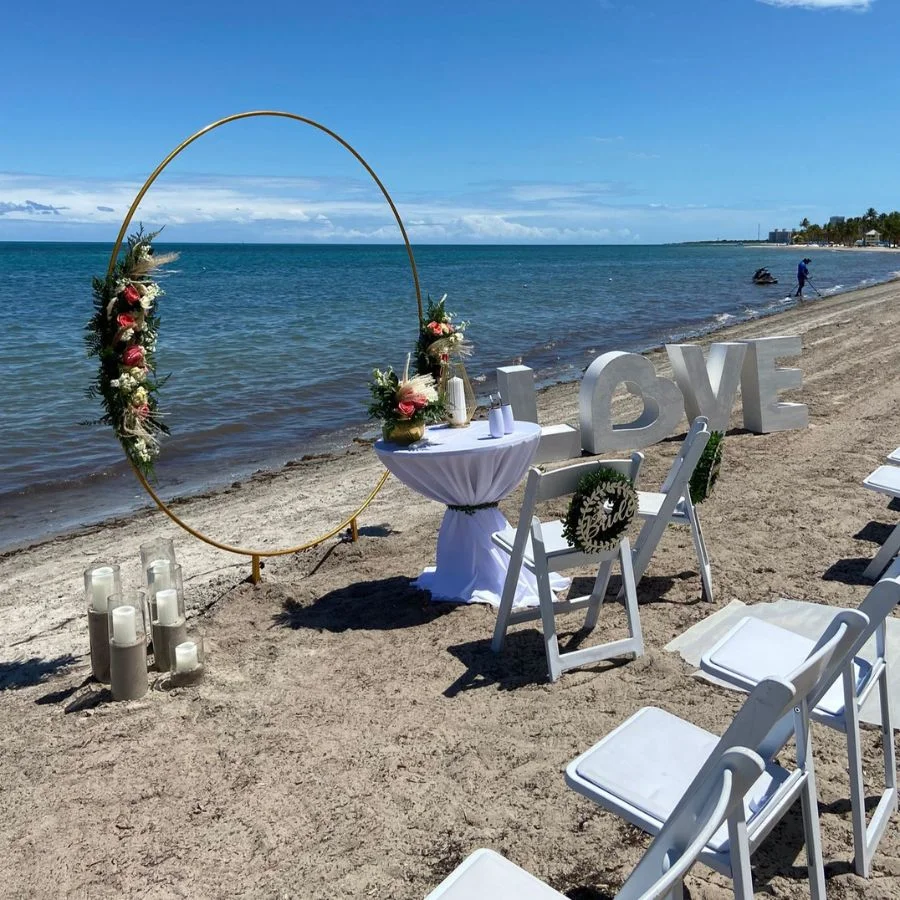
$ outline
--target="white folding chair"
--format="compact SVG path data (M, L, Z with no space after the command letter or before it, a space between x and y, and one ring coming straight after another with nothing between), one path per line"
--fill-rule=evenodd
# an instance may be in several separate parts
M895 749L891 716L886 647L886 619L900 601L900 561L896 561L885 577L874 586L858 609L870 621L853 646L853 656L844 668L840 683L836 679L818 699L811 698L811 719L846 734L849 764L851 813L854 841L854 868L863 877L870 876L872 859L888 823L898 804ZM753 618L744 618L701 659L701 668L718 679L739 688L749 690L764 677L784 675L805 658L815 643L811 640L781 627ZM877 685L879 692L885 786L871 820L867 826L859 722L860 708ZM873 664L855 656L874 634L877 658Z
M689 526L698 560L704 597L712 603L713 595L710 564L696 509L690 497L689 482L710 437L707 419L703 417L696 417L661 487L659 492L638 491L639 516L646 520L635 542L632 562L636 583L640 582L667 526L672 524Z
M884 465L872 472L863 482L863 487L882 493L895 499L900 499L900 467L892 465ZM863 573L864 577L873 580L877 580L900 552L900 523L893 530Z
M887 460L891 463L895 464L900 465L900 447L898 447L888 455Z
M679 797L692 792L717 765L725 752L736 746L750 747L768 762L765 773L753 784L737 814L707 842L697 859L733 879L737 900L753 900L750 857L799 796L801 800L811 893L814 900L826 897L812 752L810 747L808 701L840 671L850 658L853 645L869 621L858 611L843 611L835 618L818 643L814 652L785 679L766 678L753 690L721 738L658 708L643 708L597 744L570 763L566 770L566 783L581 794L650 833L659 833L675 809ZM792 735L796 742L796 768L790 772L772 760Z
M708 841L724 822L738 810L745 794L764 771L765 764L757 754L745 748L732 748L723 755L702 785L682 798L669 820L648 849L616 896L614 900L654 900L661 897L682 898L682 880ZM502 856L487 848L472 852L425 900L559 900L562 895Z
M624 535L617 548L601 553L591 554L580 552L563 537L563 523L558 520L542 523L534 514L537 503L574 493L582 476L603 468L611 468L636 482L643 459L642 453L634 453L629 460L596 460L573 464L547 473L533 467L529 472L517 528L509 527L492 535L493 543L510 557L492 642L494 653L502 649L509 625L541 618L550 679L555 682L562 672L578 666L632 653L636 656L643 654L643 643L632 566L632 559L629 541ZM587 607L583 630L593 631L608 586L613 564L618 555L630 637L624 639L560 654L554 617L560 613ZM550 572L600 563L591 595L555 602L550 585ZM535 574L539 599L538 608L512 609L521 567Z

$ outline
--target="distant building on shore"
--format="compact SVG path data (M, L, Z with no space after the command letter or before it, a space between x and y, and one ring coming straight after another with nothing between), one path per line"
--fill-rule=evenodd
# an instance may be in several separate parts
M863 246L880 246L881 242L881 234L877 230L873 229L865 233L863 242Z
M769 243L792 244L793 232L792 230L777 229L769 232L768 241Z
M829 225L841 225L845 223L845 216L831 216L829 219Z

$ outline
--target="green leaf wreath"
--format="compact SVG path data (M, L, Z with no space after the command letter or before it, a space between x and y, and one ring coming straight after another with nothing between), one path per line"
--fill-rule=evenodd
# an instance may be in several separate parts
M582 476L571 500L563 524L563 535L570 544L585 553L597 553L614 549L637 512L638 500L633 481L627 476L607 466Z
M711 434L689 483L691 501L695 504L702 503L710 496L719 477L723 455L724 443L724 432L716 431Z
M158 391L165 380L157 377L155 369L155 351L160 320L156 313L157 301L164 293L152 277L155 270L179 257L176 252L155 257L151 243L160 231L144 234L142 227L127 239L127 249L108 278L93 278L94 313L86 327L85 340L89 357L97 357L99 361L97 376L86 392L89 399L100 398L104 415L91 424L111 425L128 458L145 477L153 478L153 461L159 452L158 434L169 434L158 406Z

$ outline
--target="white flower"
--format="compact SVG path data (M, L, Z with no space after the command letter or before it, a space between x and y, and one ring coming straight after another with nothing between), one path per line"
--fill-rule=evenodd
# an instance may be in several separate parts
M120 380L118 379L114 379L110 381L110 386L115 389L118 389L120 386Z
M148 394L147 390L143 387L138 387L134 393L133 399L136 404L143 404L147 402L148 398Z
M134 334L134 328L126 328L122 333L120 337L121 340L129 340Z

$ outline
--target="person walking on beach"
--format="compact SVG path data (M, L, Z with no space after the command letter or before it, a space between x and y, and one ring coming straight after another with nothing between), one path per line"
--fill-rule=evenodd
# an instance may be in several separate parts
M798 287L795 296L802 297L803 288L808 278L808 263L812 262L810 258L804 258L798 265L797 275Z

